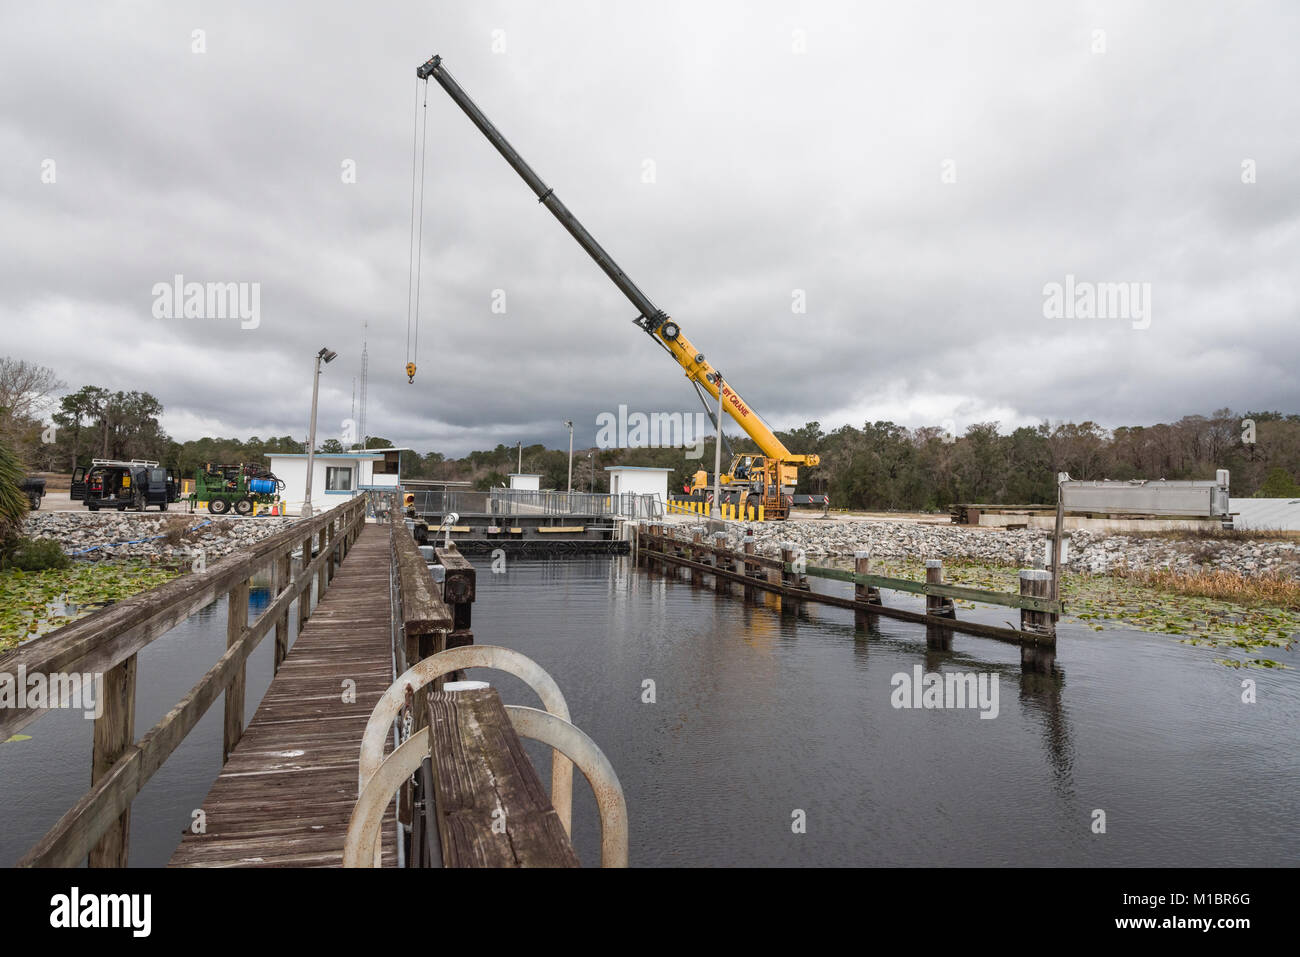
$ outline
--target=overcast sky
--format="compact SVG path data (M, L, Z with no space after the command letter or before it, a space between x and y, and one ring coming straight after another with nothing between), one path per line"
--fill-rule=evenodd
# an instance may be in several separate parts
M153 392L172 437L306 434L313 355L323 344L341 353L322 378L320 439L340 433L369 334L369 433L452 455L520 440L562 446L571 417L579 447L591 445L602 410L694 411L699 405L677 366L632 324L633 309L434 82L429 85L419 357L415 385L405 379L414 69L433 52L606 249L774 427L856 424L885 417L909 426L999 420L1005 429L1047 418L1145 424L1218 408L1300 410L1300 56L1300 4L1161 3L499 2L6 3L0 16L7 71L0 93L3 352L51 366L67 384ZM224 318L154 318L155 285L181 273L186 281L260 283L257 328ZM1047 284L1149 283L1149 320L1045 318Z

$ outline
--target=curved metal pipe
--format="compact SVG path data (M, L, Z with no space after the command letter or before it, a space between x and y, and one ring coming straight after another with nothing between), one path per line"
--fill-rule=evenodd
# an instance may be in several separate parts
M547 711L569 723L570 714L563 695L553 678L530 658L512 649L489 645L471 645L439 652L411 667L386 690L373 710L363 736L359 761L358 794L363 791L384 760L384 741L391 726L405 704L407 686L415 693L434 680L456 670L478 667L504 671L519 678L529 685L538 696ZM572 763L556 749L552 756L551 801L566 832L571 835L572 801Z
M379 837L384 813L398 788L413 774L429 751L428 728L420 728L385 759L361 791L350 819L343 854L343 867L378 867L380 863Z
M505 709L517 733L548 745L576 763L592 787L601 817L601 867L624 868L628 866L628 817L625 797L613 767L598 746L580 729L551 713L522 706L506 705ZM420 729L384 760L363 789L350 818L343 858L343 867L379 866L379 837L383 815L395 792L420 765L429 748L428 727Z
M571 723L547 712L523 706L506 705L505 709L517 733L560 750L578 766L591 786L597 801L601 819L601 867L626 868L628 864L628 818L625 798L616 774L608 759L590 737Z

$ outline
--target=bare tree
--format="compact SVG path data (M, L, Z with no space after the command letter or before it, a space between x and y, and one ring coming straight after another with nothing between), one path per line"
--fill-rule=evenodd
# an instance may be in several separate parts
M0 437L12 439L21 431L29 427L45 413L50 405L52 393L65 386L51 369L28 361L5 356L0 358Z

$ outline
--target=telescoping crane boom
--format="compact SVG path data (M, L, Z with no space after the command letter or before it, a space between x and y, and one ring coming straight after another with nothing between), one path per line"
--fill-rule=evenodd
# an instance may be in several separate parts
M639 288L504 137L443 66L442 58L436 55L417 68L418 79L434 79L526 183L539 200L584 249L639 312L635 323L665 348L681 366L689 379L716 400L721 389L722 405L762 451L762 456L736 456L729 471L720 477L723 484L745 493L739 497L739 505L764 505L767 517L784 518L788 513L789 494L796 484L798 465L815 466L820 463L817 454L792 454L763 420L728 384L683 333L678 325Z

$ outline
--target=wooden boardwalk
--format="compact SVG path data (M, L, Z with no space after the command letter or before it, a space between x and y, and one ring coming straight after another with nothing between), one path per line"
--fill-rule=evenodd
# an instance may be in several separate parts
M245 866L340 866L348 821L357 798L358 753L368 715L392 680L389 527L367 524L338 570L322 601L314 608L252 719L201 806L206 815L206 834L187 833L171 860L171 866L222 867ZM390 805L382 832L383 866L395 866L394 807ZM355 681L355 702L344 703L344 682Z

